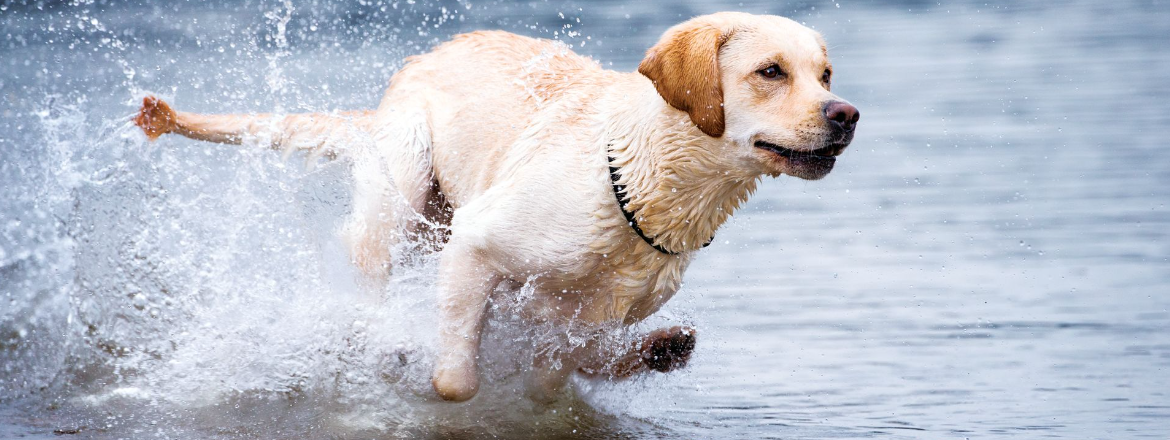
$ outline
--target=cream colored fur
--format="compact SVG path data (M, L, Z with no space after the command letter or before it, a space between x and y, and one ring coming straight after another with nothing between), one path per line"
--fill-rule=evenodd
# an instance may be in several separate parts
M696 18L670 29L635 73L610 72L559 43L497 32L461 34L428 54L412 57L394 77L377 111L342 115L199 115L172 111L165 103L148 98L137 121L152 138L169 131L208 141L239 143L252 138L270 146L310 150L315 154L348 156L355 166L354 212L344 234L354 263L373 280L390 275L389 247L403 238L428 241L441 248L440 285L442 328L433 384L441 398L458 401L473 398L479 387L476 362L486 303L497 286L533 285L535 294L525 308L529 320L604 331L644 320L674 295L693 256L754 191L761 176L787 174L816 179L828 172L754 145L759 140L802 152L832 144L823 108L834 97L823 80L829 66L823 41L815 32L781 17L725 13ZM583 346L549 347L557 362L537 358L533 397L550 399L572 371L622 371L612 376L625 376L643 369L648 339L624 352L593 341ZM610 156L628 190L629 206L645 234L673 254L661 253L638 237L619 209L610 180ZM779 80L762 76L760 68L778 65L786 74Z

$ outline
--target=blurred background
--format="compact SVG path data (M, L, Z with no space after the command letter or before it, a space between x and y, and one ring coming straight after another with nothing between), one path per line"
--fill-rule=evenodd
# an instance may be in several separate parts
M1163 136L1170 125L1170 8L1165 2L683 1L359 1L65 2L4 0L0 9L0 438L483 438L1170 438L1170 151ZM641 329L683 323L699 328L699 348L686 371L615 384L575 379L572 393L552 408L536 407L521 396L525 344L502 315L492 321L484 392L463 406L435 402L429 392L434 256L413 255L389 287L375 292L357 284L334 234L349 208L349 169L344 162L309 164L263 151L167 138L149 144L128 122L143 94L157 94L185 110L207 112L291 112L373 108L405 56L421 53L458 32L496 28L564 42L612 69L630 71L665 29L694 15L726 10L784 15L824 33L835 67L834 92L858 105L864 116L852 145L826 180L769 179L692 265L681 293Z

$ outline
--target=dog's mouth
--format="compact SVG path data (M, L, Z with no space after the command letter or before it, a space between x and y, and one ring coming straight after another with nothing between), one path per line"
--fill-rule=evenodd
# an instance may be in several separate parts
M786 148L764 141L756 141L753 146L770 152L787 159L788 169L785 173L804 179L813 180L822 178L830 172L835 164L836 156L840 155L849 143L834 143L819 149L803 151Z
M804 151L789 149L770 143L763 141L755 141L755 147L770 151L787 158L802 157L813 157L834 160L836 156L840 155L847 146L847 143L836 143L817 149Z

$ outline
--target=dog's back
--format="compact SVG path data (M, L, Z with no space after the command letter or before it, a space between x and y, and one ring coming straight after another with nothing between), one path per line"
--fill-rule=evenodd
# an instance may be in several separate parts
M395 75L380 108L388 112L406 106L427 108L432 144L432 165L436 180L451 204L458 208L492 186L500 177L500 165L526 129L531 129L538 114L568 95L594 95L603 78L614 73L604 71L595 61L573 53L569 47L559 42L540 40L499 31L481 31L457 36L429 53L408 58L405 67Z

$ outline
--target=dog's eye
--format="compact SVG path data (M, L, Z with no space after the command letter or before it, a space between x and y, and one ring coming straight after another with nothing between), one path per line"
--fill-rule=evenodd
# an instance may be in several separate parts
M822 82L826 84L830 84L831 80L831 71L827 69L823 72L822 78Z
M780 68L776 65L772 65L758 71L758 73L766 78L770 79L774 79L778 77L783 74Z

